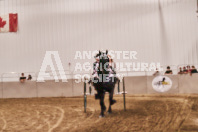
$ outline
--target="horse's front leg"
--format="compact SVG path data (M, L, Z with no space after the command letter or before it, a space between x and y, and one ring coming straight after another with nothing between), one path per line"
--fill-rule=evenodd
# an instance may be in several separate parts
M111 105L109 103L109 107L108 112L110 115L112 112Z
M109 93L109 106L108 113L112 113L111 105L112 105L117 101L113 100L114 89L113 87Z
M112 99L113 101L113 96L111 92L109 94L109 106L108 113L112 113L111 105Z
M104 113L106 109L104 102L104 99L105 93L103 92L99 94L100 96L100 102L101 110L100 117L104 117Z

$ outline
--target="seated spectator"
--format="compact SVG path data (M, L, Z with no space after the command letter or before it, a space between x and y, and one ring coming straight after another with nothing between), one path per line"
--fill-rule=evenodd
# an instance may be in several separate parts
M177 73L179 74L183 74L182 67L178 68L181 70Z
M192 70L188 64L187 69L188 73L191 73L191 69Z
M25 78L24 73L21 73L21 75L20 79L19 79L21 83L24 83L26 79L26 76Z
M166 71L165 74L165 75L169 75L173 74L171 68L170 70L170 66L168 66Z
M29 73L27 81L28 80L32 80L32 77Z
M160 74L159 70L157 69L159 68L156 68L156 72L152 75L155 76L159 76Z
M183 67L183 74L188 74L188 69L187 71L186 67Z
M195 66L192 66L192 67L190 75L194 74L192 73L197 73L197 68L196 70Z

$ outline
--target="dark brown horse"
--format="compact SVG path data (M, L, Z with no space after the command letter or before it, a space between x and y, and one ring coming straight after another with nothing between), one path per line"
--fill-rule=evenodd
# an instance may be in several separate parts
M109 106L108 113L112 113L111 104L112 106L115 102L116 104L116 100L113 100L113 97L115 85L117 80L116 76L116 72L112 73L111 68L109 66L109 62L108 51L104 52L100 52L99 50L99 54L96 55L99 57L99 66L97 67L97 71L98 77L95 77L92 81L92 83L95 88L97 92L97 95L96 93L95 98L100 100L101 111L100 116L100 117L104 117L104 113L106 109L106 107L104 103L105 92L108 92L109 94ZM111 73L111 77L110 75Z

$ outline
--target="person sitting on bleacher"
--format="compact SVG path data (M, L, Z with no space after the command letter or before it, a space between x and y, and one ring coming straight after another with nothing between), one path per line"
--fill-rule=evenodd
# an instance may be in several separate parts
M187 69L188 73L191 73L191 69L192 70L188 64Z
M194 73L198 73L196 68L194 67L196 66L192 66L191 72L190 75L192 75Z
M179 70L178 74L183 74L182 67L180 67L180 72Z
M26 76L25 78L24 73L21 73L21 75L20 79L19 79L21 83L24 83L26 80Z
M32 80L32 77L29 73L27 81L28 80Z
M165 74L165 75L169 75L173 74L171 68L170 70L170 66L168 66L166 71Z
M152 75L155 76L159 76L160 74L159 70L157 69L159 68L156 68L156 72Z
M188 69L187 71L186 67L183 67L183 74L188 74Z

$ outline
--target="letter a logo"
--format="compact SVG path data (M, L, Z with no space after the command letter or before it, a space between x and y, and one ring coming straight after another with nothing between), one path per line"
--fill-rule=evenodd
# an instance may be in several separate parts
M59 81L55 68L53 63L52 58L51 56L53 55L58 69L60 77L61 77L62 81L63 82L67 82L67 80L66 75L61 62L61 59L60 59L58 51L46 51L46 53L41 67L37 80L39 82L45 82L44 79L44 77L50 77L50 74L48 73L46 73L47 67L50 66L53 76L55 80L55 82L59 82Z

